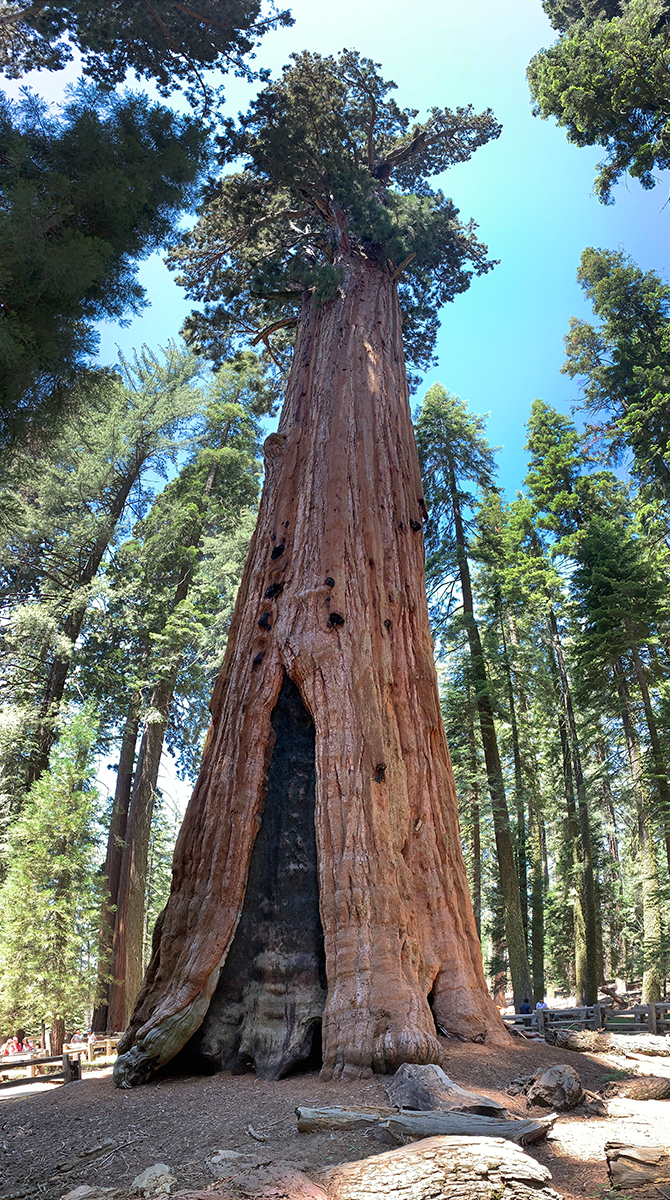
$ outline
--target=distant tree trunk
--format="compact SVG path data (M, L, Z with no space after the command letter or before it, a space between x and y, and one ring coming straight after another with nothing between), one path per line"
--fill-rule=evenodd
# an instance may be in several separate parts
M670 872L670 787L663 752L644 667L636 642L629 625L628 630L634 669L643 704L654 766L654 780L663 816L666 858Z
M481 943L482 885L481 836L477 754L474 723L471 703L470 688L468 684L468 754L470 781L469 796L470 821L472 848L472 869L471 892L475 922L478 937Z
M516 662L516 671L510 674L518 701L520 732L520 746L523 774L527 782L530 858L530 933L533 997L535 1001L543 999L545 994L544 937L544 899L549 880L545 878L545 866L548 873L540 784L540 776L534 746L531 710L521 671ZM517 625L512 612L508 616L509 640L516 661L519 651L519 639Z
M148 718L145 723L133 783L117 896L117 908L113 939L112 970L113 979L110 986L108 1021L111 1030L117 1031L125 1028L142 983L146 881L151 829L157 783L168 717L179 668L178 662L168 677L161 682L152 694Z
M603 938L603 970L606 979L615 979L623 953L622 935L623 893L623 883L620 859L616 813L613 794L607 771L607 750L605 740L599 736L594 745L595 758L602 773L601 791L605 810L609 819L609 827L607 831L608 856L615 893L615 901L607 906L607 936Z
M664 988L664 977L661 958L662 948L662 926L654 832L645 791L644 778L637 732L631 715L628 688L621 659L614 662L614 670L636 801L640 852L643 918L643 957L644 961L642 1002L646 1004L660 1002Z
M65 1023L63 1018L53 1019L51 1030L51 1056L60 1056L63 1051L63 1047L65 1039Z
M577 818L581 851L580 859L581 891L583 898L583 918L585 945L585 958L580 962L577 975L577 1004L591 1004L596 1002L598 987L597 906L589 812L571 691L557 622L554 610L550 607L548 613L549 628L565 711L566 730L571 753L573 777L577 800Z
M505 630L505 619L500 606L498 616L503 652L503 665L507 686L514 768L516 813L516 860L520 894L521 908L524 931L528 943L528 924L529 920L528 901L526 808L526 793L518 722L517 721L515 692Z
M525 999L529 998L532 992L518 878L508 809L485 662L478 626L475 618L472 588L460 500L453 463L448 463L448 482L453 513L457 560L463 600L463 612L470 654L471 676L475 690L482 744L491 800L498 867L505 914L505 928L509 966L516 1008Z
M158 663L160 678L152 693L133 780L125 842L119 875L117 906L112 945L112 965L108 1020L113 1030L125 1029L141 986L144 972L144 936L148 858L156 790L167 725L182 658L177 650ZM202 491L200 509L195 513L190 533L184 541L193 549L198 548L202 535L206 506L214 485L218 469L218 460L211 465ZM187 599L200 554L192 562L177 585L170 607L171 615Z
M188 1054L205 1045L208 1059L276 1078L308 1054L322 1012L324 1075L351 1077L395 1069L401 1061L439 1061L442 1055L427 996L442 1027L468 1037L507 1038L486 988L460 841L455 792L442 721L426 601L421 531L424 503L407 393L396 285L376 264L352 253L343 258L344 275L337 297L320 308L314 294L306 294L279 432L266 439L266 475L259 515L230 630L226 655L212 702L213 719L200 776L176 845L172 892L154 943L152 959L115 1067L116 1082L138 1083L189 1043Z
M108 1010L110 986L110 978L113 974L112 953L121 870L127 825L139 724L140 695L136 692L131 699L123 732L118 765L116 787L108 838L106 858L103 870L106 888L106 896L102 906L99 948L98 1002L93 1014L92 1029L96 1032L113 1031L113 1027L108 1024Z

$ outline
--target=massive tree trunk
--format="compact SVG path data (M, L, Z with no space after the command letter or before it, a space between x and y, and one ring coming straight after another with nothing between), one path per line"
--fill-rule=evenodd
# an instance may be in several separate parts
M146 977L114 1071L118 1083L138 1083L181 1050L201 1026L217 993L207 1032L207 1054L215 1058L218 1038L223 1058L275 1078L305 1055L322 1004L324 1075L349 1077L394 1069L403 1061L439 1061L442 1054L429 1001L441 1026L466 1037L507 1038L486 988L460 844L454 783L442 723L426 603L421 530L424 507L405 378L400 313L394 282L373 262L351 255L344 259L345 277L337 297L319 310L315 296L306 296L279 432L266 440L266 478L258 519L212 704L213 718L200 775L175 850L173 886ZM294 809L311 803L304 737L298 755L299 787L281 787L275 780L291 767L291 720L282 716L287 676L305 708L294 720L314 727L315 848L295 825ZM293 924L282 906L281 870L292 872L304 903ZM257 833L264 823L275 828L276 853L269 853ZM316 858L318 889L311 886L310 857ZM254 880L268 872L266 900ZM312 933L312 947L302 945L305 928Z

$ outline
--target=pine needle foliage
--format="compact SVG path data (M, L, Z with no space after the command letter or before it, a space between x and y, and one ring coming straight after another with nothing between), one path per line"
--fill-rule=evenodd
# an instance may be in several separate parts
M440 307L468 287L473 276L491 269L486 247L476 240L474 223L461 224L455 204L427 182L454 164L467 161L476 149L500 134L500 127L489 110L476 115L471 106L451 110L433 108L424 122L417 122L417 110L400 108L391 95L396 85L383 79L375 62L345 49L335 58L307 52L296 54L279 79L267 84L237 123L228 119L218 140L221 166L243 161L243 169L211 183L197 225L171 255L171 264L188 295L204 306L186 322L187 338L218 364L230 354L231 340L242 335L258 343L277 329L295 326L305 290L314 291L322 304L334 296L343 277L343 261L351 252L366 256L398 280L408 361L423 370L432 360Z
M84 1013L92 1006L96 964L93 948L100 899L97 880L96 823L97 793L90 783L94 773L90 753L96 737L96 722L89 708L72 713L52 754L50 770L31 788L20 815L9 830L7 874L0 890L0 1022L8 1027L25 1022L34 1027L36 1020L82 1023Z

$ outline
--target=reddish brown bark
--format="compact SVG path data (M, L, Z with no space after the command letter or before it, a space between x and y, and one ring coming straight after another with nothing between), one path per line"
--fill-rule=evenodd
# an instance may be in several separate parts
M441 1053L427 996L442 1027L466 1037L506 1038L500 1017L487 993L461 849L454 784L441 716L425 593L421 529L423 497L405 379L400 313L395 284L375 263L349 256L339 296L319 310L312 295L306 298L279 432L266 440L266 476L259 516L230 631L227 652L211 705L213 718L200 775L176 847L173 888L146 978L117 1060L116 1083L137 1083L182 1048L204 1018L239 921L273 753L272 715L286 676L295 683L315 729L315 819L319 901L328 981L323 1019L323 1067L326 1077L393 1070L403 1061L440 1061ZM290 1005L290 972L284 981Z

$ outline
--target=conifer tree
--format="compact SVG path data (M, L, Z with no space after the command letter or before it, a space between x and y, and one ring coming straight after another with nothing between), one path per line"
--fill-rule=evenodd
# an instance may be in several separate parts
M579 146L598 145L605 150L605 160L599 164L595 182L595 192L604 203L612 203L612 188L625 172L638 179L644 188L653 188L658 181L653 170L665 170L670 164L667 145L668 120L667 97L667 75L670 62L670 7L666 0L545 0L543 6L560 35L557 43L539 52L529 64L528 75L535 113L545 119L553 115L566 130L568 140Z
M213 185L197 225L174 260L193 298L206 301L187 329L194 343L218 362L239 333L271 347L276 330L296 329L295 351L278 433L265 440L265 490L212 706L213 718L203 765L177 845L172 889L147 974L115 1066L118 1083L136 1084L180 1051L276 1078L309 1054L321 1031L324 1074L347 1077L395 1069L399 1062L440 1060L431 1006L441 1025L466 1037L502 1037L500 1018L487 995L457 828L457 809L440 712L423 582L422 489L410 419L404 357L423 365L431 358L440 307L491 265L471 226L460 224L454 205L428 181L500 132L491 114L433 109L424 123L395 103L375 64L348 50L336 59L303 52L256 98L238 126L230 122L221 139L222 162L243 158L244 169ZM296 858L288 833L300 811L302 852ZM281 892L290 873L291 901ZM267 856L280 845L281 864Z
M81 395L75 385L98 345L93 321L119 318L144 307L144 291L137 281L138 261L176 240L177 215L191 204L209 156L207 134L196 120L178 115L140 95L105 95L81 86L71 94L58 115L30 92L16 105L0 95L0 256L3 265L0 290L0 449L29 436L32 452L40 437L56 430L59 412L75 409Z
M645 499L659 503L667 526L670 491L670 288L655 271L643 272L625 253L588 248L582 254L578 277L586 298L591 302L596 323L571 317L566 343L566 360L563 371L580 382L584 408L594 421L587 426L590 443L606 463L619 466L632 451L632 474L642 486Z
M135 500L138 516L144 502L140 483L150 467L160 473L174 455L188 424L202 401L196 382L200 365L182 349L171 344L161 358L145 349L131 362L121 361L119 372L107 372L83 392L82 417L66 425L59 440L46 456L37 458L25 451L12 458L5 472L2 502L9 514L0 543L0 594L12 613L2 638L6 649L0 679L6 734L0 771L1 787L13 806L47 768L69 672L98 571L108 549L118 535L130 500Z
M446 571L456 568L460 581L464 623L470 651L470 672L476 703L494 821L498 867L504 908L504 925L516 1007L532 993L518 877L491 694L479 628L475 614L463 509L473 502L462 486L469 481L482 488L492 487L494 468L493 453L483 437L483 420L469 414L461 401L449 395L441 385L435 384L428 390L421 407L416 427L418 448L429 512L427 574L429 592L440 590ZM453 545L454 555L450 562L445 553L445 543Z
M86 708L68 715L59 741L53 752L50 770L30 788L21 813L9 830L8 868L0 892L0 1010L4 1024L31 1024L42 1019L61 1035L65 1022L81 1024L92 1009L95 990L96 960L95 929L99 904L96 812L98 796L91 783L94 772L91 752L97 733L93 712Z

